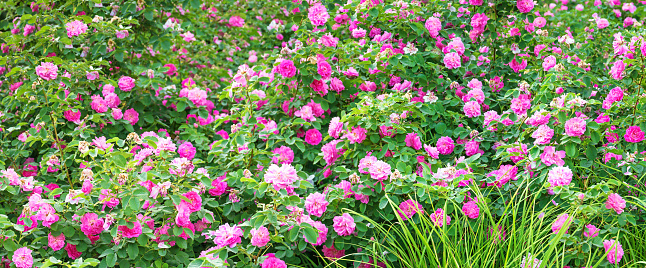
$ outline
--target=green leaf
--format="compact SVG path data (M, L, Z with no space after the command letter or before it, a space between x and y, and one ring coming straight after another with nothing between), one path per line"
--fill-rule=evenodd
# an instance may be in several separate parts
M144 17L148 20L150 21L153 20L153 14L154 16L153 10L149 8L150 9L147 9L144 13Z
M370 16L375 17L377 17L379 14L379 10L377 8L373 8L369 10L369 12Z
M114 267L116 263L117 259L117 257L115 253L111 253L106 256L106 259L108 267Z
M236 136L235 140L237 144L237 145L241 146L244 145L244 140L245 142L244 136L241 134Z
M597 156L597 150L595 146L591 144L588 144L588 146L586 150L586 155L588 159L588 160L592 160L596 158Z
M574 157L576 154L576 144L571 142L566 145L566 152L567 156L572 157Z
M207 119L209 115L208 110L207 111L205 107L200 107L198 111L199 118L200 117L204 119Z
M299 229L297 228L292 228L289 232L289 240L292 241L296 241L297 235L298 237Z
M128 245L127 251L129 258L134 260L135 259L138 257L139 252L139 248L137 244L134 244L132 243Z
M446 131L447 127L445 123L439 122L441 123L438 123L435 127L436 132L441 135L442 134Z
M170 40L166 39L165 39L161 41L161 45L162 49L166 50L170 49L171 45L171 44ZM178 110L179 112L179 109Z
M123 169L126 169L127 165L127 161L126 161L125 157L119 154L115 154L114 156L113 154L113 162L119 167Z
M49 198L51 198L57 195L59 195L63 192L61 188L56 188L53 190L48 194Z
M383 209L387 206L388 202L388 200L385 196L383 197L382 197L379 203L379 209Z
M319 235L319 231L317 229L310 227L306 227L303 229L306 239L311 243L316 243L317 239Z
M121 50L117 51L116 51L114 55L115 59L120 62L123 62L124 58L124 52Z
M398 161L396 165L397 170L399 170L401 172L405 172L406 168L406 166L403 162L399 161Z

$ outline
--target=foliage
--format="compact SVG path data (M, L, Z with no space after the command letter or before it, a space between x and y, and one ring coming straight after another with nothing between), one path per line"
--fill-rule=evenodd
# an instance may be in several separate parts
M411 1L176 1L38 1L5 1L0 6L2 53L0 57L0 171L0 235L5 252L0 252L3 262L11 267L82 266L119 267L324 267L498 266L530 267L534 258L544 266L599 267L630 266L644 261L642 247L646 202L645 82L644 3L632 1L535 3L527 0ZM494 244L489 237L498 226L506 232L506 238Z

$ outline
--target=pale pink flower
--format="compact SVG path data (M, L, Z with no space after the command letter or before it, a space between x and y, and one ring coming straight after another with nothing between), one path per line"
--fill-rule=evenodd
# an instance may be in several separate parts
M477 117L481 115L481 108L477 101L470 101L464 104L463 111L466 116L470 118L475 117Z
M392 173L391 168L391 167L388 163L379 160L375 162L370 166L369 171L370 174L373 179L381 181L387 179L390 174Z
M274 164L272 164L267 170L264 176L265 182L272 184L276 190L285 189L291 186L292 183L296 182L299 178L295 169L290 165L284 164L280 167Z

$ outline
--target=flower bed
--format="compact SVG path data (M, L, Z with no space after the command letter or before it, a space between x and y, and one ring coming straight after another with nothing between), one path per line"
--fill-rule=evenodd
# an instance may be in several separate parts
M1 4L0 105L0 236L4 250L0 255L6 267L116 267L306 267L393 267L471 265L475 262L457 252L473 252L459 245L473 233L482 246L495 250L481 267L546 267L612 267L644 261L643 231L645 222L646 112L644 17L646 10L644 1L533 2L529 0L507 1L288 1L126 1L110 3L75 1ZM427 245L427 249L396 251L397 240ZM418 252L426 252L429 263L410 261Z

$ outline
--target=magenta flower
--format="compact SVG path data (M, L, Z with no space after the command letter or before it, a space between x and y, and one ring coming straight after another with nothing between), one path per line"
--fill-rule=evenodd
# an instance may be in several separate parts
M443 209L442 208L438 208L435 212L430 215L431 221L438 227L442 227L445 225L450 225L451 220L450 216L446 215Z
M479 208L476 202L474 201L469 201L464 204L462 208L462 212L468 217L472 219L474 219L478 218L479 214Z
M553 223L551 228L553 233L558 233L561 229L561 228L565 227L566 229L565 233L567 233L568 232L567 227L568 229L570 222L573 220L571 219L570 219L568 214L561 214Z
M112 189L101 189L99 197L99 201L104 204L104 208L106 206L110 208L114 208L115 207L119 204L119 200L116 196L116 194L112 193Z
M350 144L361 143L367 138L366 134L367 130L361 127L358 126L351 129L353 130L349 132L344 136L349 139Z
M282 146L273 150L272 153L279 155L272 158L272 163L277 164L290 164L293 162L294 158L294 153L292 149L286 146Z
M550 55L551 56L546 57L543 62L542 65L543 67L545 72L549 71L552 68L556 65L556 59L554 56Z
M449 52L451 53L446 54L443 60L444 63L446 68L451 69L455 69L461 67L461 59L458 53L454 52Z
M178 149L177 151L181 158L182 157L189 159L187 160L192 160L194 157L196 153L196 149L192 144L191 142L186 142L182 144L181 144Z
M416 150L420 150L422 148L422 144L420 138L417 134L418 133L408 133L405 139L406 146L410 147Z
M439 32L442 28L442 24L439 18L433 17L431 17L427 19L425 23L425 27L428 31L430 36L434 38L436 38L439 34Z
M528 63L526 59L522 59L521 63L517 61L515 56L514 58L509 64L510 68L516 73L517 73L526 68Z
M41 62L41 64L35 68L36 72L37 75L44 80L48 80L46 81L52 80L57 78L58 73L58 67L54 64L51 62Z
M328 129L328 133L331 137L338 138L343 130L344 126L344 122L340 122L340 118L338 117L333 117L331 121Z
M333 226L335 231L336 231L339 236L346 236L350 235L354 232L356 225L353 218L347 213L344 213L340 216L338 216L334 217L333 222L334 222Z
M68 255L68 257L74 260L78 258L83 254L76 249L76 245L68 243L65 247L65 249Z
M585 226L586 229L583 234L584 234L585 237L589 238L593 238L599 235L600 228L599 230L596 226L589 224Z
M310 243L314 246L318 246L324 244L327 239L327 235L328 229L325 224L319 221L315 221L310 223L314 228L318 230L318 236L316 241L312 242L308 241L306 237L304 236L306 242Z
M436 146L440 154L445 155L451 154L453 152L454 148L455 147L454 142L451 138L447 136L443 136L437 141Z
M129 34L128 30L117 30L116 33L116 37L119 39L123 39L129 36Z
M533 0L517 0L517 7L521 13L528 13L533 9L535 4Z
M324 60L319 60L317 64L317 71L321 78L325 80L331 78L332 68L328 62Z
M234 27L243 27L245 22L244 19L238 16L233 16L229 18L229 24Z
M627 142L636 143L643 141L645 137L645 133L641 129L639 126L631 126L626 129L626 134L625 132L624 138Z
M189 191L183 195L185 197L191 201L189 202L188 202L182 199L180 203L185 203L190 212L197 212L201 210L202 206L202 199L200 195L197 192L193 191Z
M405 221L411 218L417 213L424 213L423 207L416 201L412 199L410 199L401 203L400 202L398 213L403 220Z
M267 228L263 226L262 226L257 229L253 228L250 232L251 236L252 236L251 241L252 246L263 247L270 241L270 236Z
M103 230L104 219L99 219L97 214L93 213L86 213L81 219L81 230L84 234L88 236L92 236L100 234Z
M308 17L313 25L316 26L320 26L325 24L330 17L327 10L325 6L320 3L315 3L313 6L309 7L308 12Z
M518 167L517 166L509 165L502 165L499 169L491 172L486 175L488 176L492 176L496 177L496 181L492 183L488 183L487 186L495 186L499 188L501 187L511 180L517 180L516 176L518 171Z
M78 20L74 20L76 21L69 22L64 26L66 26L67 34L68 37L71 38L75 36L78 36L86 32L88 28L88 26L84 23Z
M548 181L552 187L561 186L565 186L570 184L572 179L573 175L572 171L567 167L560 166L551 169L548 174Z
M541 160L545 165L550 166L554 164L561 166L565 164L563 158L566 156L565 151L556 151L556 148L552 146L547 146L544 148L544 152L540 155Z
M311 194L306 198L305 203L305 207L308 213L315 216L321 217L326 210L329 203L325 200L325 195L317 192Z
M290 78L294 76L296 73L296 68L291 60L283 59L278 66L278 71L282 76L286 78Z
M323 245L323 249L322 250L324 254L324 256L332 260L336 260L342 258L344 255L345 257L345 250L339 250L334 248L334 244L332 243L331 247L328 248L326 245Z
M609 70L609 74L613 79L617 80L620 80L624 78L625 72L624 72L626 65L622 60L618 60L613 63L613 65L610 71Z
M137 112L132 108L127 110L126 111L123 115L123 119L129 121L131 125L135 126L134 125L139 121L139 113Z
M565 124L565 131L566 135L574 137L583 135L585 133L586 129L586 122L584 119L577 117L568 120Z
M322 138L322 135L319 130L315 129L311 129L307 131L305 137L305 142L311 145L317 145L321 142Z
M33 267L33 258L31 254L32 252L33 251L26 247L22 247L15 251L12 258L13 264L18 268L29 268Z
M612 209L618 214L624 213L623 212L626 207L626 203L624 199L618 194L617 193L613 193L608 196L607 202L606 200L605 207L608 209Z
M62 232L60 235L56 236L52 235L51 231L48 235L48 245L52 250L57 251L63 248L65 244L65 236Z
M241 228L236 225L231 226L227 223L218 227L218 231L214 231L214 242L218 247L222 248L227 246L232 248L236 246L237 244L241 243L241 237L243 236L243 232Z
M276 256L272 253L266 255L270 256L264 260L261 266L261 268L287 268L287 266L285 262L275 257Z
M119 88L123 91L129 91L135 87L135 80L132 78L128 76L123 76L118 80L118 84Z
M612 264L615 264L620 262L624 254L621 244L617 241L610 239L612 240L605 240L603 243L607 256L607 260Z
M108 104L103 98L97 95L94 95L90 98L92 98L92 101L90 105L92 109L98 113L103 113L107 111L109 109Z

